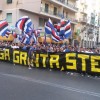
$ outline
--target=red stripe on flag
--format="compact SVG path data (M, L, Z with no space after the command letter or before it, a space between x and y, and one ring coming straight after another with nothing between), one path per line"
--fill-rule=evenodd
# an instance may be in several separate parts
M24 28L23 27L23 25L25 21L25 19L23 19L20 25L20 29Z
M60 40L59 36L56 35L54 30L52 30L52 34L56 39L60 41Z
M65 27L65 30L67 30L71 28L71 25L69 25Z
M57 29L60 30L60 24L58 27L57 25Z
M57 24L54 24L54 28L58 29L57 28Z
M7 25L9 24L6 22L5 22L1 24L0 23L0 27L1 29L4 25L8 24Z
M61 24L61 26L66 24L66 21L63 21L59 24Z

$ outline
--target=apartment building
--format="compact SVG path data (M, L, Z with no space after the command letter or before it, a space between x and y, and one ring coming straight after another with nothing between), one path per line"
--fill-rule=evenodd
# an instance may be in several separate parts
M77 20L75 18L75 13L79 10L76 7L76 1L78 0L0 0L0 19L4 19L6 18L10 25L14 25L17 20L21 17L26 15L30 17L32 20L34 24L34 27L37 28L41 28L43 29L45 22L49 19L47 18L51 18L53 22L54 23L55 23L59 22L62 17L63 17L67 20L71 20L72 28L72 29L74 33L74 28L77 23Z
M79 33L77 37L80 37L81 38L79 42L80 42L80 46L88 48L91 48L96 47L99 39L98 37L100 32L99 31L99 10L98 7L100 6L96 4L99 4L99 0L93 1L95 0L80 0L77 2L78 12L76 15L78 22L78 24L76 26L76 31L79 30L80 30L80 35Z

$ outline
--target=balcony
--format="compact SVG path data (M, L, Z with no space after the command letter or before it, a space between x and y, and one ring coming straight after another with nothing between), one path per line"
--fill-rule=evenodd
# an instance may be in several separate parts
M70 16L68 16L64 19L69 20L72 22L70 23L77 24L78 23L78 19L77 21L74 17Z
M52 2L62 6L72 11L77 12L78 10L78 8L73 4L71 4L67 2L64 1L66 0L50 0L50 2Z
M68 6L69 7L77 11L78 11L78 10L77 6L76 8L74 4L69 4L71 3L66 2L63 0L56 0L59 2L65 5L66 5L66 8Z
M49 17L55 18L60 20L63 15L61 13L53 12L55 11L45 9L45 7L41 7L41 12L40 10L41 14L45 15Z
M87 12L84 8L81 12L82 14L87 15Z
M80 17L79 22L83 23L87 23L87 18L81 18Z
M46 16L54 18L60 20L63 16L63 14L59 12L57 13L53 12L55 11L45 9L43 6L41 9L41 13L39 14L42 14ZM70 20L72 22L70 23L76 24L78 22L74 17L68 16L63 18L66 20Z

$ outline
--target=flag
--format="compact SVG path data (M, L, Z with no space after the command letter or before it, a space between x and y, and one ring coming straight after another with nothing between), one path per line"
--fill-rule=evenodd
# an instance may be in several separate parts
M23 36L22 37L21 43L28 44L30 44L30 39L31 39L29 35L27 34L26 34Z
M61 24L59 22L58 24L54 24L54 28L55 28L57 32L61 32L60 31Z
M31 38L31 42L37 43L37 38L34 33Z
M65 31L64 36L66 39L70 37L72 33L71 28L71 24L70 20L68 20L66 26L65 27Z
M10 29L9 31L8 29L7 32L5 34L6 37L8 38L11 33Z
M17 34L17 38L21 43L22 39L22 35L21 34Z
M15 27L24 32L27 33L30 31L30 27L32 26L32 22L30 18L28 16L24 16L22 17L16 22Z
M62 36L64 35L65 31L65 25L68 23L63 19L61 19L60 26L60 31L59 35Z
M52 39L57 42L58 42L64 39L60 37L55 30L52 30Z
M41 29L36 29L38 30L34 30L34 33L36 37L39 37L40 35Z
M46 22L45 25L45 33L47 34L51 34L52 32L48 22Z
M17 33L13 32L13 37L16 38L17 38Z
M47 21L49 31L51 32L52 39L57 42L62 40L60 36L58 35L56 30L55 29L53 24L50 18L49 17L48 23ZM47 32L46 31L46 33L47 33Z
M0 34L1 36L5 36L6 32L7 34L8 28L8 22L4 20L0 21Z

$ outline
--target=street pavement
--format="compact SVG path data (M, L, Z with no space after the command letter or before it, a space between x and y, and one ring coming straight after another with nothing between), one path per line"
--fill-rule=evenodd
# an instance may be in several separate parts
M87 76L89 75L84 76L74 73L65 72L57 71L52 71L48 69L31 68L33 69L29 70L27 66L18 65L14 65L6 62L1 62L0 60L0 100L100 100L100 79L99 77L95 77Z

